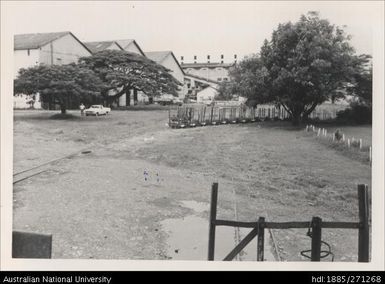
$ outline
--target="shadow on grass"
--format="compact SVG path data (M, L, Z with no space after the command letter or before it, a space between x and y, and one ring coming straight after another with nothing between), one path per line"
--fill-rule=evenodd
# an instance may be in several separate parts
M264 128L277 129L291 131L296 131L303 130L306 125L293 125L291 121L285 120L275 120L277 121L271 120L267 120L263 121L259 121L252 123L238 124L247 127L251 127L249 128L255 127Z
M55 114L47 118L54 120L79 120L82 119L78 116L74 116L76 115L65 113L67 114L58 113L56 114Z
M141 105L129 106L123 107L113 108L113 111L157 111L161 110L164 111L168 111L171 107L171 109L176 110L177 108L177 106L173 105L169 106L171 105L164 106L155 104L152 104L148 105Z

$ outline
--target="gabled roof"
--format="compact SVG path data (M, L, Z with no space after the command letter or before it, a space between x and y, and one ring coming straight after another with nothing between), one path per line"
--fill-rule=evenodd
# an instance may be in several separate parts
M161 63L170 55L172 56L182 72L185 75L184 71L174 55L172 51L155 51L151 52L145 52L146 57L154 61L159 64L163 64Z
M14 50L32 49L36 49L41 47L49 43L70 33L71 32L67 31L65 32L45 33L23 34L19 34L14 36Z
M14 35L14 50L36 49L46 45L47 44L60 38L69 34L70 35L77 41L88 51L92 53L82 42L69 31L64 31L66 32L43 33L22 34Z
M129 45L134 44L138 49L143 56L145 56L145 54L134 39L124 39L122 40L116 40L117 43L125 50Z
M123 49L117 42L113 41L97 41L95 42L84 42L85 45L90 49L92 53L94 53L105 50L111 46L111 45L116 44L122 51Z
M152 60L159 64L161 64L165 59L171 52L172 51L156 51L152 52L145 52L146 57L147 57Z

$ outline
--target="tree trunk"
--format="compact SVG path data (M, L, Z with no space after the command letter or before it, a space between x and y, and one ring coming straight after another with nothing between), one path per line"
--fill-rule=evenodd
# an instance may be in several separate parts
M107 91L107 100L110 104L111 103L116 99L117 99L125 93L129 92L129 87L123 87L121 91L120 91L114 95L110 96L109 96Z
M303 113L303 121L307 120L309 115L313 112L316 107L317 107L318 103L313 103L313 104L308 110Z
M134 105L137 105L138 103L138 98L137 89L134 89L134 93L133 91L134 94L133 95Z
M297 113L293 113L292 118L292 125L295 126L299 126L301 122L301 115Z

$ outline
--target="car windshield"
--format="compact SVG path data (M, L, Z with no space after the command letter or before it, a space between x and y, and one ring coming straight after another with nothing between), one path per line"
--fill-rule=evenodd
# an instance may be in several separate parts
M92 105L91 108L100 108L100 106L98 105Z

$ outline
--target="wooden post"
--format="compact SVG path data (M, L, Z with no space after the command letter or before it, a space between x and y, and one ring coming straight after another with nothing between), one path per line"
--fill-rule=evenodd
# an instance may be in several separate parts
M358 187L358 191L359 213L359 220L360 224L358 240L358 262L369 262L369 206L368 193L368 189L367 185L361 184Z
M349 149L350 147L350 139L348 137L347 143Z
M321 251L321 245L322 225L322 219L318 217L314 217L313 216L311 226L312 224L312 234L311 253L311 261L320 261Z
M210 218L209 223L209 235L208 254L208 258L209 262L214 260L215 242L215 232L216 226L215 228L216 214L217 208L218 188L218 183L214 183L212 184L211 195Z
M369 150L369 161L372 162L372 148L370 145Z
M211 111L210 121L212 124L213 118L214 106L212 106Z
M265 222L265 218L263 217L259 217L258 222L258 227L257 246L257 261L264 261L264 234Z
M170 126L171 120L170 119L171 115L170 117L171 113L170 115L171 109L171 107L169 107L169 111L168 115L169 113L168 119L169 117L169 121L168 125L170 128L171 124Z
M203 116L203 122L206 122L206 106L204 107Z
M361 151L362 147L362 139L359 139L359 148Z
M345 142L345 134L343 134L342 137L342 141Z

